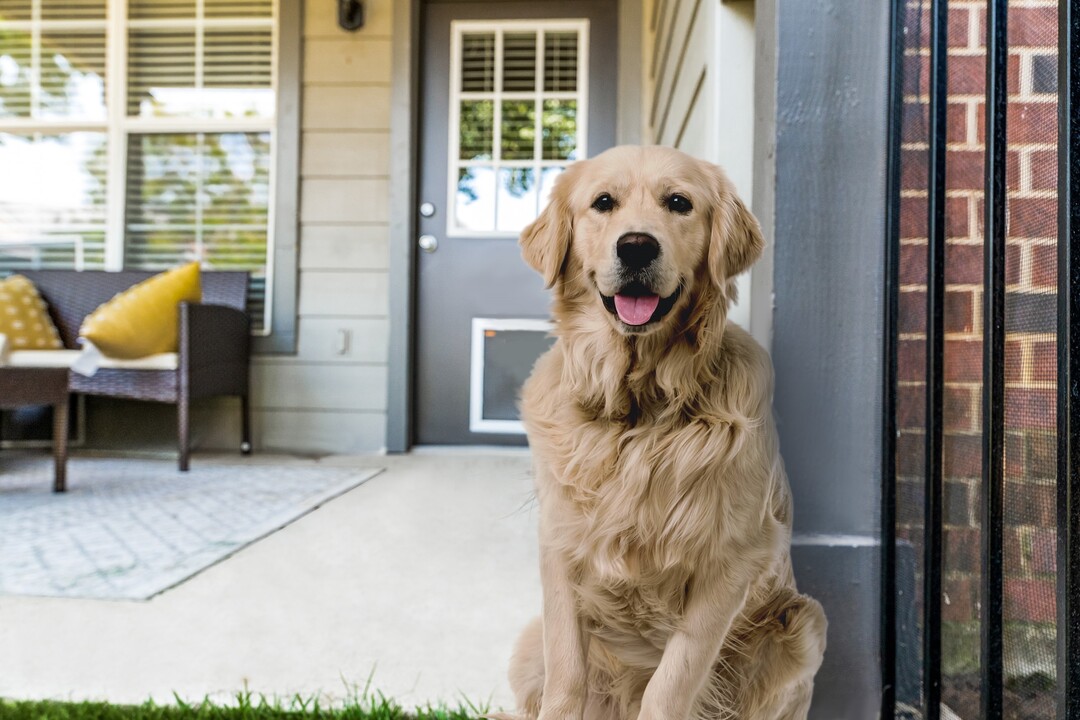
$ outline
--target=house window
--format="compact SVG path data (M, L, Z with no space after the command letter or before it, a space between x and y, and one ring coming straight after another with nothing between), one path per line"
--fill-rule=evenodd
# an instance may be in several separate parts
M250 307L256 332L266 334L271 326L272 229L273 165L276 137L276 2L272 0L0 0L0 270L43 267L87 269L164 269L189 260L200 260L205 270L248 270L251 274Z
M545 204L554 181L568 163L585 157L587 90L586 56L588 20L565 21L499 22L456 21L452 24L451 117L449 132L449 213L447 234L451 236L517 236Z

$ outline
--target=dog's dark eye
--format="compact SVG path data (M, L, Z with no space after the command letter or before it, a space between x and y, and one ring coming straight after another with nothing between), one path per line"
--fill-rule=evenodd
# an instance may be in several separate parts
M609 194L605 193L597 197L592 204L592 208L597 211L603 213L611 212L615 206L615 201Z
M669 210L676 213L683 214L689 213L692 209L692 205L689 199L683 195L675 193L669 196L666 201L666 205Z

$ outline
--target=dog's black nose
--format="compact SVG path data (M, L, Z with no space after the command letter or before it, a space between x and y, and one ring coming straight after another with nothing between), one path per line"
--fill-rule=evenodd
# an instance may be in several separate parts
M643 269L658 257L660 250L659 243L653 236L642 233L627 233L620 237L617 243L617 255L626 267L635 270Z

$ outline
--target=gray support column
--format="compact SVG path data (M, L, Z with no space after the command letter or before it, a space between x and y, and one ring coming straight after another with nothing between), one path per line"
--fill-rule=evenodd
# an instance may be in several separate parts
M885 244L889 23L888 2L832 2L828 0L758 0L759 49L768 52L768 35L774 34L775 67L759 60L758 101L765 102L775 87L775 116L758 118L758 161L764 164L763 182L773 185L755 196L774 243L774 305L772 351L776 372L776 411L784 459L794 492L796 573L800 588L822 600L830 619L829 648L817 685L813 718L865 720L878 714L880 683L878 663L880 446L884 248Z

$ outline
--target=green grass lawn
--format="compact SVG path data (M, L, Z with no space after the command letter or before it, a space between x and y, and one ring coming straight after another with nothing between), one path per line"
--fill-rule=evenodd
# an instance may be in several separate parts
M408 710L379 694L364 694L337 705L329 706L313 698L305 699L298 696L285 701L254 696L248 693L237 694L234 703L220 704L206 700L192 704L177 698L175 704L163 705L150 702L137 706L117 705L95 702L16 701L0 699L0 720L316 720L472 720L487 712L487 707L466 702L454 709L441 704Z

